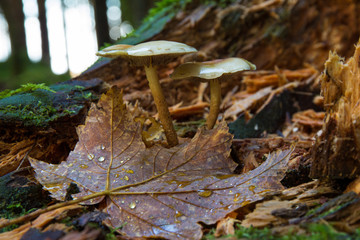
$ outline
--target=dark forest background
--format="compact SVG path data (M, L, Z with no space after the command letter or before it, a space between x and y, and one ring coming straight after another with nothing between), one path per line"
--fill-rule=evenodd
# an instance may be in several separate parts
M24 3L28 0L0 0L0 12L6 20L8 27L8 34L11 45L11 54L4 62L0 62L0 90L7 88L15 88L22 84L30 82L39 82L52 83L68 79L70 76L69 72L61 75L57 75L52 72L50 66L50 59L49 42L46 9L46 0L36 0L37 4L38 18L40 24L41 38L41 46L42 56L40 62L32 62L29 58L27 52L24 9ZM116 40L110 38L109 31L109 25L107 13L110 0L86 0L93 12L98 49L105 45L114 43ZM111 0L119 3L121 11L121 23L126 21L136 28L141 24L143 19L157 0ZM61 8L64 13L68 4L65 4L66 0L62 0ZM80 1L71 1L72 7ZM64 28L66 23L64 22Z

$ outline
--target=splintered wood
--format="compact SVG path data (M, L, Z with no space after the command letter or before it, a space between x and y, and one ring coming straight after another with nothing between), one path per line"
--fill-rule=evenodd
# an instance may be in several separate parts
M352 178L358 176L360 172L360 107L359 103L360 83L360 42L358 42L354 56L345 63L343 58L339 57L336 53L330 52L329 58L325 64L325 70L321 77L321 87L324 98L324 107L326 111L325 122L322 129L318 134L318 137L312 151L312 155L314 160L310 173L312 178Z

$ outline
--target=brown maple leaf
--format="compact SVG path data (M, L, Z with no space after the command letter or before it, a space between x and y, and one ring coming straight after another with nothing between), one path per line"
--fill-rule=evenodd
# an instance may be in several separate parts
M229 157L232 135L228 133L227 125L223 121L216 129L210 130L200 129L191 141L169 149L159 146L146 148L141 137L141 125L135 122L123 103L120 91L113 87L99 102L90 109L85 125L78 127L79 142L66 161L58 165L54 165L32 159L31 163L35 170L38 181L58 200L64 200L68 186L74 182L81 192L72 196L83 199L83 204L96 204L105 199L107 206L103 210L112 216L105 222L115 228L119 228L120 233L133 237L162 237L170 239L200 239L202 235L201 227L198 222L212 224L237 208L262 198L262 193L283 188L279 181L283 178L288 159L292 150L269 154L268 160L254 170L242 175L232 174L235 164Z

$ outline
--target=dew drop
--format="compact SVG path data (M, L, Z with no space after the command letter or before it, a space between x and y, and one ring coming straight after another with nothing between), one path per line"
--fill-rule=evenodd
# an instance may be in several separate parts
M177 211L175 213L175 218L177 218L183 216L183 214L181 212Z
M115 178L117 178L121 175L120 174L116 173L115 176Z
M88 167L88 165L82 164L80 164L79 167L83 169L87 169Z
M206 197L204 198L209 197L212 195L212 191L210 190L200 190L196 193L201 197Z
M135 202L131 202L129 205L129 206L131 209L135 209L136 207L136 203Z
M102 144L100 147L101 150L104 150L105 148L104 144L103 146Z
M89 160L92 160L94 157L94 155L90 153L87 155L87 156Z
M99 157L98 160L100 162L102 162L106 159L103 157Z
M124 180L128 181L129 179L129 177L125 175L124 178Z
M124 171L127 173L132 174L135 172L133 170L129 169L128 169Z

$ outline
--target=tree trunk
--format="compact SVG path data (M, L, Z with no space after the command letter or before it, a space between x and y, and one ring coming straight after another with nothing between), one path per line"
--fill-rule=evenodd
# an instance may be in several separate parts
M102 47L106 43L111 43L111 40L109 34L109 28L107 16L107 10L106 1L102 0L92 0L92 3L94 7L95 18L96 26L96 31L98 46L98 48Z
M41 34L42 50L42 61L47 64L50 64L49 42L46 14L45 4L45 0L37 0L39 13L39 18Z
M21 0L1 0L0 5L3 10L6 19L8 23L9 32L11 44L11 54L10 58L12 69L13 74L16 75L20 73L24 70L26 61L29 61L27 54L25 30L24 21L23 5Z

